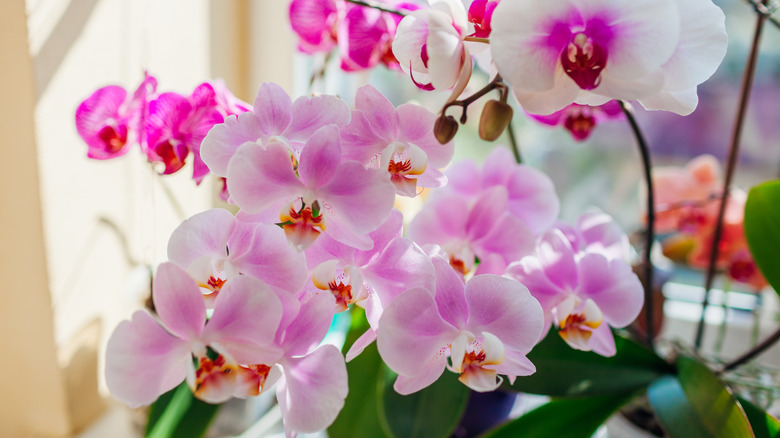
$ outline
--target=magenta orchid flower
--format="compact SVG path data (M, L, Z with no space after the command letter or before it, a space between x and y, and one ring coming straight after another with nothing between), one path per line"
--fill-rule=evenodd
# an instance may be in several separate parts
M190 152L193 156L193 179L199 184L209 172L209 168L203 161L200 154L201 143L210 129L215 125L223 122L224 116L219 107L216 93L211 84L205 83L198 86L189 98L173 93L163 93L149 104L149 115L146 127L148 135L148 155L150 161L163 163L165 167L162 174L170 174L182 169Z
M598 106L581 105L574 103L569 105L563 109L546 116L540 115L528 114L534 119L542 123L553 126L563 125L566 130L569 131L573 138L578 141L583 141L587 139L598 124L604 121L623 118L622 112L617 101L613 100Z
M154 302L159 321L145 311L136 311L131 321L122 322L113 333L108 343L106 357L106 381L111 394L133 406L147 405L161 395L186 380L197 397L212 403L222 402L234 396L242 397L248 395L239 377L239 364L275 363L284 352L273 343L283 312L283 306L276 294L258 280L240 276L225 287L215 301L213 314L207 322L206 306L199 288L186 272L171 263L164 263L158 268L154 283ZM214 351L219 357L212 360L206 349ZM197 367L193 365L193 357L199 362Z
M302 52L310 54L328 52L336 46L339 21L339 15L343 13L343 6L341 1L329 0L293 0L290 5L289 14L291 26L299 38L298 49Z
M402 69L409 74L414 82L422 89L449 89L455 86L461 77L462 70L470 68L470 55L463 41L468 29L468 24L466 10L460 0L428 0L432 9L422 9L414 11L402 19L398 26L396 37L393 43L393 52Z
M696 87L713 73L725 55L726 39L723 12L709 0L644 0L625 3L596 0L570 0L559 2L534 1L502 2L495 9L492 22L491 46L493 58L500 72L525 110L537 114L550 114L574 103L598 105L614 99L647 101L647 108L668 110L684 114L691 112L696 105Z
M458 193L473 202L485 191L496 186L504 187L507 192L507 211L520 220L535 234L541 233L553 225L558 215L560 204L552 182L548 176L532 167L517 164L507 148L496 147L486 159L481 170L473 161L462 161L452 166L447 172L448 184L444 190Z
M271 141L264 145L248 143L240 147L231 160L227 170L227 178L231 199L245 212L251 214L261 213L270 208L279 214L279 223L284 229L292 245L300 249L305 249L322 233L326 233L336 240L359 249L370 249L373 244L368 234L384 222L393 206L394 198L394 187L380 171L366 168L357 161L342 161L339 132L335 124L321 128L312 135L303 148L299 160L295 160L288 146L280 142Z
M493 13L500 0L474 0L469 7L468 12L468 20L474 27L474 31L470 36L482 38L489 38L492 29L491 24Z
M621 328L629 324L638 316L643 304L643 290L641 284L629 265L621 259L610 259L604 256L601 251L578 251L560 229L551 229L538 240L536 253L510 265L506 274L527 286L533 296L538 299L544 311L547 330L553 324L560 335L571 347L581 350L592 351L605 356L612 356L616 352L614 340L610 327Z
M348 105L343 100L333 96L302 97L293 102L281 87L272 83L262 83L254 103L253 111L225 118L225 122L214 127L203 140L202 153L203 159L211 171L218 176L226 177L228 164L238 148L246 143L266 144L273 141L278 144L285 144L293 153L298 154L304 143L321 127L331 124L344 127L350 120L350 111Z
M358 89L355 100L357 110L353 111L351 123L341 130L343 155L345 159L357 160L367 165L378 165L380 169L386 169L390 180L395 186L397 194L412 197L417 195L418 187L440 187L446 184L446 177L437 169L446 166L450 161L454 152L453 141L443 145L436 140L432 130L437 116L421 106L410 104L405 104L395 108L390 101L372 86L367 85Z
M512 383L517 376L531 375L536 368L525 356L537 342L542 331L544 318L539 304L523 285L511 279L494 275L477 275L464 284L444 259L436 257L432 260L436 270L435 291L418 288L408 290L399 295L385 310L380 320L377 341L379 353L387 365L399 375L393 387L399 394L410 394L428 386L437 380L446 368L460 375L459 380L473 390L482 392L496 389L504 379L499 374L507 376Z
M227 210L213 209L195 215L185 221L176 228L169 239L168 248L169 260L188 272L200 287L208 303L212 303L224 285L241 274L258 278L268 285L280 288L291 293L298 291L304 284L308 276L304 256L290 247L282 230L275 225L240 222Z
M144 118L147 111L148 99L152 98L156 90L157 82L153 76L145 74L145 78L132 96L128 97L125 89L119 86L109 86L98 89L77 108L75 119L78 133L88 146L88 158L104 160L121 156L127 153L134 142L143 145L145 139Z

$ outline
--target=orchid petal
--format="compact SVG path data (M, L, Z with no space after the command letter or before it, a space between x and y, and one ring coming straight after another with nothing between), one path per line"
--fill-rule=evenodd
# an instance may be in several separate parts
M169 239L167 252L169 260L186 270L196 259L205 256L216 258L227 258L226 250L228 239L235 225L235 219L232 213L223 209L212 209L193 216L183 222L174 230Z
M206 308L199 286L184 270L172 263L168 262L160 264L154 277L153 296L155 309L166 328L173 334L185 340L194 340L199 337L206 321Z
M593 253L585 255L578 263L580 282L578 293L584 298L591 298L596 303L603 313L607 322L613 327L623 327L634 321L638 315L643 305L643 287L629 265L621 260L607 260L603 255Z

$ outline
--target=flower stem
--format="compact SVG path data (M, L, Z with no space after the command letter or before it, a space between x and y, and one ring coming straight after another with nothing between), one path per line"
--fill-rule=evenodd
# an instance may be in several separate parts
M348 3L350 3L379 10L385 12L405 17L406 13L393 9L388 8L375 4L364 1L358 0L344 0Z
M489 38L476 37L470 36L466 36L465 38L464 36L464 41L477 42L482 43L489 44L490 42Z
M650 152L644 137L629 106L625 102L618 100L620 107L627 119L636 139L639 148L642 161L644 177L647 188L647 201L646 205L647 217L647 229L645 235L645 246L643 255L645 308L646 342L649 346L653 346L655 334L653 308L653 267L651 257L652 248L655 237L655 207L654 190L652 182L652 170Z
M507 128L507 132L509 139L512 151L515 158L517 164L522 164L523 161L519 146L514 130L511 120Z
M750 91L752 86L757 61L761 31L768 15L758 12L755 30L751 48L746 64L741 87L739 105L737 112L733 133L731 140L727 165L720 202L717 220L712 241L711 250L704 288L705 289L700 320L698 325L694 344L696 350L700 349L702 342L706 311L709 301L709 297L715 275L720 243L722 238L725 211L730 188L738 159L740 140L745 118ZM762 0L764 7L768 2L768 0Z
M739 357L724 365L722 372L731 370L747 362L763 352L780 340L780 327L777 330L760 344L751 349Z

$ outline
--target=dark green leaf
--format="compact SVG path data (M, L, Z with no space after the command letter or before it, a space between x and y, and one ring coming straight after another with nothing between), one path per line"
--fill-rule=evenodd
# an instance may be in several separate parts
M767 182L752 188L749 193L745 208L744 226L745 234L750 250L757 265L775 291L780 293L780 226L780 180Z
M727 438L742 438L754 436L752 430L744 412L728 388L727 389L707 366L689 357L681 356L677 361L679 376L679 381L692 407L696 412L704 426L715 436Z
M589 397L554 400L540 407L485 434L483 438L514 438L518 437L529 438L589 438L617 410L634 397L635 393L623 393Z
M551 330L547 337L529 353L528 358L533 362L537 369L536 373L530 376L517 378L513 385L505 385L506 390L510 388L522 392L556 396L580 396L625 393L644 387L662 375L674 371L672 367L649 350L633 341L618 335L615 336L617 351L614 357L604 357L592 352L586 352L573 349L561 339L555 331Z
M664 376L650 385L648 389L648 398L657 418L668 435L673 438L710 438L715 436L708 431L691 405L677 377L673 376Z
M457 426L468 402L469 394L468 388L459 381L456 374L445 370L444 374L432 385L418 392L404 396L396 393L392 386L395 379L395 375L388 375L380 401L382 404L384 416L380 417L386 427L396 438L424 438L449 437Z
M204 402L194 397L186 382L162 396L150 407L149 417L145 432L145 438L198 438L204 436L221 405L215 405Z
M780 437L780 421L757 406L743 398L737 397L740 404L744 410L750 423L754 433L757 438L776 438Z

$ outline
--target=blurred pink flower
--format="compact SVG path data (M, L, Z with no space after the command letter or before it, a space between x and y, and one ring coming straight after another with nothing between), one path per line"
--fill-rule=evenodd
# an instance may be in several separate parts
M532 118L542 123L553 126L563 125L577 141L583 141L587 139L598 124L608 120L624 118L622 112L617 101L612 100L602 105L596 106L581 105L573 103L564 108L549 115L537 115L528 113Z

